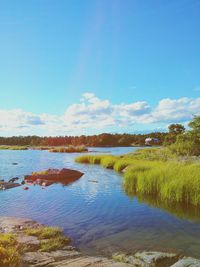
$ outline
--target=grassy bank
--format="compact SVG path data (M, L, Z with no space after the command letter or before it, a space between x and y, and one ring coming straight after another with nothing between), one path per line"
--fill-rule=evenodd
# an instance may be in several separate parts
M27 146L6 146L2 145L4 146L0 146L0 150L28 150L29 147Z
M82 163L99 164L107 168L112 168L116 171L120 172L124 171L124 178L123 183L124 189L128 195L148 195L161 200L170 202L190 204L196 206L200 205L200 164L185 160L183 161L173 156L167 149L143 149L145 150L140 150L135 153L129 154L122 156L87 155L76 158L76 162Z
M55 147L49 150L50 152L61 153L75 153L86 152L89 150L84 146L69 146L67 147Z

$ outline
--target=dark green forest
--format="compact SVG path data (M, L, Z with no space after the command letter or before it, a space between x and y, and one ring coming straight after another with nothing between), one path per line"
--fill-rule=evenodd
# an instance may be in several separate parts
M0 145L6 145L37 146L66 146L71 145L75 146L82 145L94 147L102 146L100 147L113 146L137 146L144 145L146 137L154 138L158 138L157 145L162 145L168 133L154 132L154 133L144 134L111 134L105 133L97 135L88 136L84 135L78 136L62 136L50 137L28 136L22 136L4 137L0 137Z

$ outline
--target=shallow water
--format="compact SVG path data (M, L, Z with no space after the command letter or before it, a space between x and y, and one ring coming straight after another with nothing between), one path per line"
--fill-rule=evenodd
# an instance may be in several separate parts
M79 170L85 173L78 181L65 187L61 185L57 184L52 185L43 190L40 186L30 186L29 190L25 191L20 187L4 191L0 191L0 215L28 217L49 225L57 225L64 228L65 232L74 240L74 244L78 246L83 250L93 254L109 254L114 251L128 251L132 252L139 249L143 249L171 251L200 258L200 226L198 212L195 215L188 213L184 216L184 210L180 212L181 218L176 217L179 212L173 212L173 207L165 207L165 205L156 205L149 200L133 198L129 198L124 191L122 185L122 181L123 177L111 170L104 169L97 165L87 165L74 163L74 159L79 153L70 154L52 153L45 151L30 150L28 151L20 151L0 150L0 179L7 179L18 176L22 179L24 175L29 174L33 171L37 171L49 168L61 168L65 167ZM93 148L92 150L102 153L108 153L119 154L128 153L136 148ZM16 161L19 165L11 165Z

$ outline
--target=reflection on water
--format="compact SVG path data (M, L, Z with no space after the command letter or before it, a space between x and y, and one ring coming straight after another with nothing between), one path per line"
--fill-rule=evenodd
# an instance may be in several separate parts
M146 195L135 193L134 187L133 187L128 183L131 183L130 180L123 183L122 184L123 189L127 196L131 199L137 198L139 202L148 204L149 206L157 208L162 209L179 218L186 220L188 220L200 222L200 207L198 206L188 205L184 203L170 202L165 200L161 200L152 195Z
M137 198L140 202L148 204L150 206L165 210L171 214L179 218L186 220L188 220L200 222L200 207L198 206L189 205L182 203L164 201L164 200L155 199L153 196L148 195L137 195Z
M200 224L198 221L198 212L194 213L187 209L175 208L184 215L178 218L167 212L166 204L161 204L165 206L153 205L153 202L140 202L137 198L131 199L124 191L122 187L123 177L112 170L108 170L96 165L87 165L75 163L74 159L78 154L49 153L48 151L31 151L0 151L0 179L8 180L13 177L18 177L22 179L26 174L51 168L69 168L83 172L84 174L79 180L67 186L63 186L59 184L54 184L43 190L41 186L32 186L29 190L25 191L20 187L0 192L0 216L12 216L29 217L45 224L52 225L56 225L62 227L65 231L74 241L75 245L88 252L97 253L110 253L114 251L122 250L131 252L140 249L152 249L178 252L190 256L199 257L200 245ZM122 154L130 152L134 148L95 148L94 150L103 153L109 151L116 154ZM195 221L186 220L186 218L191 219L191 215L195 214ZM13 162L19 163L16 165L12 165Z

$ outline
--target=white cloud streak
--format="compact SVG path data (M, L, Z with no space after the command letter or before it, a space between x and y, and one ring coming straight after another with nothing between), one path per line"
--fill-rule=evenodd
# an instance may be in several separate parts
M100 99L92 93L85 93L77 104L69 105L64 114L60 116L47 114L35 114L18 109L10 110L0 110L0 131L10 135L31 134L36 134L41 133L44 135L60 135L64 134L68 135L73 134L87 134L89 130L98 133L104 131L108 131L112 128L116 129L116 133L124 128L133 130L134 124L148 125L178 122L184 123L191 119L193 115L199 114L200 110L200 98L189 98L185 97L177 99L172 99L168 98L160 100L156 106L152 107L145 101L134 102L129 104L122 103L117 105L112 103L106 99Z

